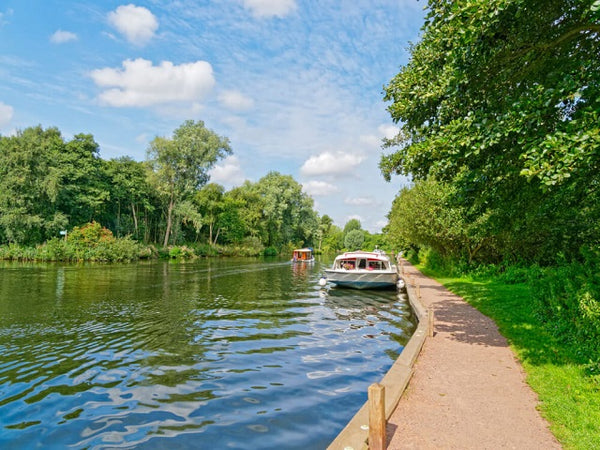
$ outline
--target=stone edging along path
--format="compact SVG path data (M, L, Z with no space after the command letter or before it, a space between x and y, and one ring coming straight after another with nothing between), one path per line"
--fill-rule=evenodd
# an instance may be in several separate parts
M385 414L387 419L391 416L413 374L413 366L424 344L426 336L431 334L433 327L432 316L419 300L414 282L407 274L400 273L405 281L407 296L418 321L418 325L406 346L380 383L385 387ZM367 401L359 410L347 425L330 445L328 450L357 450L367 448L369 414Z
M561 448L537 410L538 398L525 382L525 374L504 337L500 335L494 322L434 281L403 260L400 268L406 284L409 301L419 322L415 332L392 367L380 382L385 388L385 415L388 420L387 439L388 449L491 449L506 448L529 449L556 449ZM369 407L366 402L328 448L332 450L367 449Z

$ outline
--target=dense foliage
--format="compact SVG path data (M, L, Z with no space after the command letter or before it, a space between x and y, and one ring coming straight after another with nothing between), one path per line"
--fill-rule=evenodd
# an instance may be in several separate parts
M400 134L386 144L396 151L382 158L381 167L386 178L397 173L412 175L416 187L425 181L436 180L449 189L432 206L446 205L443 221L452 220L453 210L458 221L451 228L461 228L461 221L478 224L465 231L473 246L482 245L476 256L466 249L444 247L445 251L457 257L474 257L481 261L497 261L508 258L549 263L560 253L570 258L578 258L581 245L600 243L600 192L599 188L600 146L600 0L431 0L421 40L411 48L411 60L385 88L385 99L391 101L389 109L393 119L401 125ZM427 215L433 212L426 210L419 214Z
M231 152L228 141L205 128L202 122L185 121L170 138L157 137L150 144L147 161L138 162L127 157L105 160L99 157L99 147L91 135L80 134L67 141L56 128L30 127L11 136L0 136L0 245L4 245L1 256L19 259L60 259L82 259L83 252L71 239L93 223L120 239L129 236L129 240L111 240L110 245L125 255L102 256L98 249L86 259L109 260L131 259L131 255L141 250L131 242L167 244L178 247L167 256L176 257L188 255L189 247L182 247L184 243L193 244L198 254L226 253L255 255L270 247L276 253L293 246L315 245L335 241L329 234L335 230L332 220L325 215L321 222L313 207L313 201L292 177L273 172L254 183L248 182L227 192L223 187L209 182L208 170L222 157ZM66 231L69 236L67 243L57 237ZM51 247L34 249L46 241ZM116 248L122 244L130 248L131 252ZM331 245L335 251L342 247Z
M579 347L581 358L598 374L600 357L600 185L600 0L430 0L421 40L410 48L411 59L384 89L391 116L400 125L400 133L384 145L394 151L381 158L380 167L387 180L394 174L411 175L413 183L398 193L389 216L388 235L391 243L414 255L419 254L426 264L455 273L491 273L531 284L531 300L540 319L558 337Z

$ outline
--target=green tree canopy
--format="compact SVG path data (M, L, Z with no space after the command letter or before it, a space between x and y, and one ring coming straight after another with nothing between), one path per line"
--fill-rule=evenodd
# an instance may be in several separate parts
M153 170L156 187L166 200L166 208L167 224L163 244L168 245L173 223L173 215L175 208L180 201L192 196L196 191L208 181L209 177L208 172L218 160L231 152L228 139L219 136L211 130L205 127L204 122L188 120L175 130L172 138L156 137L150 144L148 151L148 160Z
M348 250L352 251L361 249L365 239L364 234L361 230L357 229L353 229L346 234L344 240L344 245Z
M526 251L534 258L543 259L558 251L571 252L584 242L599 241L600 197L598 178L600 166L600 75L600 1L594 0L431 0L421 41L411 47L411 60L384 89L391 116L401 127L400 134L386 143L394 152L383 157L380 166L387 180L394 173L410 175L417 181L433 177L454 187L451 203L464 207L474 216L489 216L487 233L501 246L501 253ZM516 249L520 241L528 242L527 248Z

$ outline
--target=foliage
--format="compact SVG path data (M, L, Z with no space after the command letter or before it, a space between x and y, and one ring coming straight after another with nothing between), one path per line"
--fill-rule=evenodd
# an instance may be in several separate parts
M362 226L359 220L355 218L349 220L346 223L343 230L345 235L354 230L362 230Z
M208 172L218 160L231 152L228 139L219 136L211 130L207 129L202 121L195 122L188 120L175 130L172 138L156 137L150 144L148 151L148 159L153 171L153 178L156 188L164 198L167 211L167 225L163 243L164 247L168 244L173 225L173 213L177 205L183 200L192 196L202 186L209 180Z
M600 39L600 14L596 0L441 0L431 0L421 40L411 47L411 60L385 88L385 99L392 102L388 109L393 119L401 125L400 134L386 143L394 152L382 158L380 166L387 180L394 173L410 174L416 182L433 178L451 186L451 194L446 203L448 208L462 207L468 218L485 218L473 231L486 239L478 256L482 260L496 262L508 257L551 263L558 252L577 259L579 246L600 241L600 194L598 179L600 163L600 61L598 54Z
M302 191L302 186L290 176L283 175L277 172L270 172L259 180L255 185L246 185L258 195L259 203L262 207L262 219L261 227L266 238L266 246L280 247L288 242L302 242L307 245L312 243L318 229L318 218L313 209L313 200Z
M265 256L277 256L278 254L278 252L276 248L274 247L268 247L264 249L263 254Z
M226 192L223 186L213 183L207 184L209 170L219 158L230 152L228 141L207 130L202 122L187 121L175 131L172 138L156 138L151 142L147 162L138 162L126 157L104 161L99 156L99 148L90 134L76 134L72 140L65 140L56 128L31 127L8 137L0 137L0 244L20 244L1 248L5 257L53 259L65 260L130 258L133 253L121 248L115 256L101 243L92 247L74 238L96 229L85 224L103 224L117 237L126 237L147 243L165 242L166 237L172 245L192 247L201 255L229 254L244 255L260 255L266 247L272 247L279 253L287 247L321 244L326 241L335 251L343 246L337 236L329 236L329 231L336 232L331 219L326 216L322 223L313 207L313 200L302 192L302 186L291 177L272 172L255 183L247 181L241 186ZM143 257L169 257L169 247L164 245L160 250L144 246ZM61 231L70 229L68 246L56 239ZM110 247L114 249L128 241L111 241ZM45 242L39 250L32 248Z
M464 258L471 262L488 242L489 246L485 249L488 253L493 251L492 239L485 235L487 216L474 216L464 207L453 205L451 200L454 194L455 188L447 183L438 182L432 178L422 181L418 181L411 187L406 187L401 190L393 203L391 211L388 216L389 220L388 231L394 246L406 250L412 245L431 248L443 256L458 260Z
M64 186L63 170L57 162L59 156L65 149L65 143L56 127L45 130L38 126L22 131L18 131L15 136L0 137L0 242L24 244L36 244L56 234L68 223L66 213L57 208L57 203Z
M364 242L364 235L363 231L357 229L353 229L346 234L344 240L344 245L348 250L352 251L361 249Z
M196 254L193 249L186 246L172 246L168 248L168 252L169 258L174 259L186 259L195 258Z
M577 352L583 362L588 362L597 370L600 366L600 252L587 250L583 254L584 259L583 263L575 262L565 263L557 267L545 268L540 275L532 280L532 294L536 310L540 318L554 334L562 340L577 345Z
M0 259L43 261L99 261L103 262L114 261L132 261L153 253L151 249L145 248L140 244L128 237L122 238L115 238L111 231L94 222L80 227L75 227L68 235L67 239L52 238L45 243L36 247L25 247L14 244L6 246L0 246Z

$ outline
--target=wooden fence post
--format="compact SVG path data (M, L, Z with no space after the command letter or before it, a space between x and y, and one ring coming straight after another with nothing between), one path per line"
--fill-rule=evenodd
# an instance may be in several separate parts
M386 450L386 428L385 405L385 387L378 383L372 383L368 389L369 417L369 435L368 442L369 450Z

